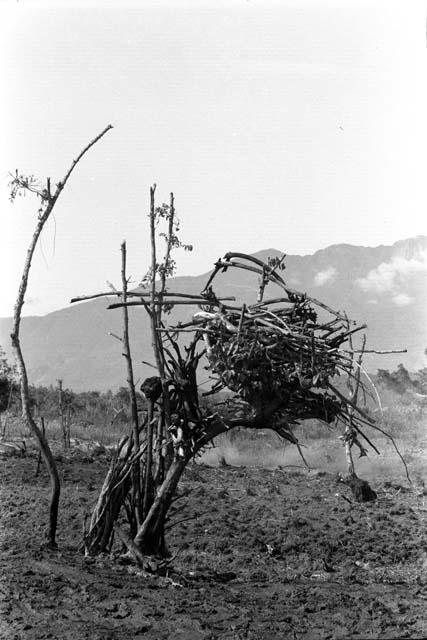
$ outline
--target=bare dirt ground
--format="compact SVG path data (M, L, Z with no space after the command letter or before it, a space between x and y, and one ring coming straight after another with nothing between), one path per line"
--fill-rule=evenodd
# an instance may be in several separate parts
M10 639L113 639L138 638L146 640L257 639L364 639L421 638L427 636L427 581L426 492L420 479L415 489L391 478L373 481L379 501L367 504L354 503L348 489L331 474L290 468L267 470L258 468L191 466L183 479L181 491L191 490L189 497L178 502L168 535L169 550L176 555L166 577L143 575L133 564L126 564L117 551L116 557L86 558L77 552L84 514L92 508L107 467L105 459L91 460L78 455L59 463L63 483L57 552L40 548L49 493L45 469L35 478L36 459L29 457L0 459L1 533L0 637Z

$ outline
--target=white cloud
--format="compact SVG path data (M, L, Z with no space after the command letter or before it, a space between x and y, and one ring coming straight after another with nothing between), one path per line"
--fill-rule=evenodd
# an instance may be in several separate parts
M337 272L335 267L330 266L324 270L317 273L314 279L314 284L318 286L322 286L327 283L335 279Z
M404 293L399 293L395 295L394 295L392 299L395 305L400 306L406 306L410 304L414 301L414 299Z
M422 272L427 272L427 251L425 251L415 258L408 259L398 256L394 257L391 261L382 263L375 269L369 271L366 277L356 279L356 284L365 291L382 292L397 292L399 286L403 285L408 276Z

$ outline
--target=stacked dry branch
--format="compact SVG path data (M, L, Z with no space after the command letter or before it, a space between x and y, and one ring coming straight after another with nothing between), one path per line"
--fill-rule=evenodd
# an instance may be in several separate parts
M346 316L333 310L323 303L287 286L277 269L283 268L283 258L266 263L246 254L229 253L218 262L203 292L217 308L205 306L193 316L192 321L174 327L175 331L192 331L203 336L209 367L216 377L211 394L226 389L231 391L250 408L249 418L254 421L252 426L271 427L291 442L297 442L290 428L301 419L317 418L331 424L338 416L346 422L350 414L355 431L361 428L364 421L374 426L373 421L350 400L338 393L331 381L335 376L343 373L351 378L357 376L357 384L361 384L359 375L353 372L353 358L342 347L348 343L354 333L363 329L365 325L351 328ZM260 278L258 300L254 305L229 306L217 299L211 286L216 274L234 267L255 272ZM265 288L271 281L283 290L284 296L263 300ZM320 322L317 307L331 316Z
M132 473L138 466L139 461L146 451L145 443L138 445L138 449L134 451L132 437L125 437L119 444L111 462L101 490L87 530L85 521L85 529L82 543L82 547L87 555L94 555L111 548L114 538L114 524L118 518L123 505L127 514L130 527L135 533L137 528L136 519L136 506L133 502L134 494L130 492L132 485Z
M243 253L228 253L217 263L203 291L198 295L167 291L165 278L174 235L169 227L166 258L160 270L155 259L154 224L155 218L154 193L151 189L151 225L154 257L147 282L151 289L127 292L124 266L122 270L123 291L113 292L122 300L110 305L109 310L141 304L149 316L158 375L147 379L140 387L148 402L144 422L134 415L133 430L113 461L105 481L84 542L86 552L93 554L111 549L114 529L131 554L140 561L144 554L166 554L165 523L178 483L187 463L218 435L235 427L275 430L282 438L300 446L292 428L301 420L315 418L336 425L340 419L348 428L347 446L357 445L363 451L359 438L363 439L377 451L365 433L366 426L378 429L373 420L357 403L358 394L370 393L360 379L361 357L355 362L352 335L365 327L351 324L346 315L335 311L323 303L288 287L279 272L284 270L284 258L270 260L266 263ZM216 274L233 268L250 271L259 277L257 303L237 305L232 299L218 297L212 287ZM217 404L202 408L197 377L198 364L205 355L213 380L211 389L203 395L214 396L224 389L231 393L227 411L217 412ZM167 327L161 312L176 305L193 305L197 308L190 321ZM345 398L332 381L341 373L354 382L355 391ZM278 285L284 293L273 299L263 299L268 283ZM116 525L125 511L129 526L129 535ZM174 216L172 195L168 216ZM125 354L130 367L130 350L126 347ZM155 281L155 273L160 274L160 283ZM132 376L127 377L132 389ZM184 347L179 340L185 336Z

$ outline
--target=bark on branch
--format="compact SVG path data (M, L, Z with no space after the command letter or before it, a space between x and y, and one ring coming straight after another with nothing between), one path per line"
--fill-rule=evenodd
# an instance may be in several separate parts
M49 525L47 534L48 542L51 546L56 546L56 535L60 490L60 481L55 461L45 436L36 424L31 412L29 393L28 376L20 342L20 334L21 314L24 303L32 260L37 243L44 226L48 219L60 195L77 164L85 154L113 126L109 125L84 148L73 162L61 182L59 182L53 195L50 192L50 180L48 178L45 202L45 209L39 214L38 219L27 253L14 309L13 324L11 336L11 342L15 354L20 382L22 405L22 415L31 433L37 440L42 457L46 465L51 481L51 495Z

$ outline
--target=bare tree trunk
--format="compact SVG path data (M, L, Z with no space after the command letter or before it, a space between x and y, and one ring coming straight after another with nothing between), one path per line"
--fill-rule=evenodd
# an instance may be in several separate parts
M20 332L21 314L27 288L32 259L40 234L69 178L75 167L86 152L111 128L110 124L84 148L72 163L62 182L58 183L54 195L50 194L50 178L47 179L47 187L42 196L45 209L39 213L37 224L28 249L14 310L13 325L11 336L11 342L16 358L21 390L22 410L23 417L30 431L38 442L42 457L47 467L51 482L51 494L49 524L47 535L48 542L52 547L56 547L56 535L60 490L60 482L57 467L52 453L45 437L35 422L31 412L27 372L20 342Z
M188 462L188 458L176 458L172 463L161 486L160 486L148 512L145 516L143 524L139 529L134 539L134 543L143 553L164 555L165 551L164 534L164 527L166 515L176 488L184 470Z
M147 514L145 514L144 521L133 541L137 548L143 553L165 555L167 551L165 543L164 532L167 514L180 479L188 463L193 456L209 442L215 437L224 432L229 430L230 425L219 419L211 423L209 430L192 450L187 450L182 457L176 454L169 468L161 485L158 489L155 497Z
M33 418L31 412L27 373L20 342L19 334L21 318L21 312L27 287L32 258L39 237L47 217L46 213L39 219L28 250L14 311L13 328L11 335L11 341L16 359L21 391L22 415L31 433L36 439L39 445L40 452L49 474L51 483L51 494L49 520L47 535L48 542L52 547L56 547L56 535L60 490L60 480L55 460L45 437Z
M60 492L60 483L59 476L55 460L45 437L33 418L31 412L29 398L28 379L19 339L19 327L16 331L14 322L14 331L11 336L12 340L12 345L15 353L21 388L22 412L23 417L29 429L38 442L41 455L49 473L51 484L51 494L49 520L49 526L47 532L47 538L50 546L56 547L56 534Z
M39 450L37 461L36 473L34 474L37 476L39 475L41 463L41 451ZM41 429L43 437L45 437L45 424L44 417L41 417Z

